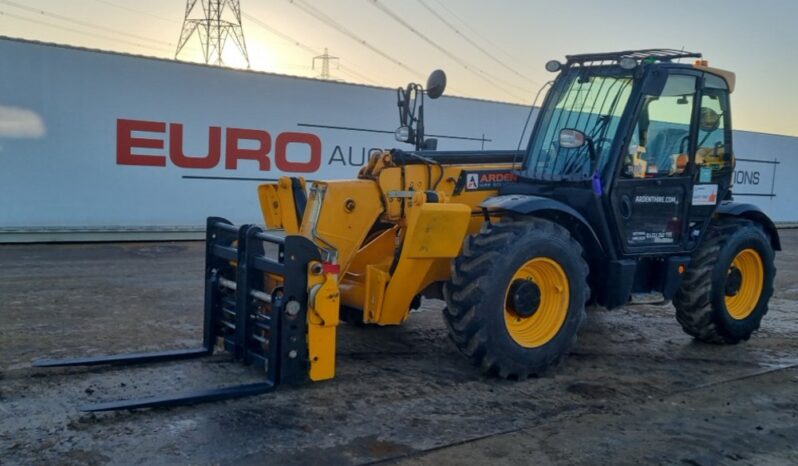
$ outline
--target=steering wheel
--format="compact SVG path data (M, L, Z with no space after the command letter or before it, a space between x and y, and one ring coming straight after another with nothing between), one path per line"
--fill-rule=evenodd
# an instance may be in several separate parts
M724 149L724 143L719 141L718 141L715 145L713 149L713 155L716 159L720 159L720 153L719 155L720 149Z

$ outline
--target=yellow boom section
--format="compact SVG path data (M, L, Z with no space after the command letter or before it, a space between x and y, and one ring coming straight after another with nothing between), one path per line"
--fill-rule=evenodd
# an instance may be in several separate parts
M423 294L436 295L436 286L449 278L451 261L460 251L467 235L478 231L484 220L478 204L497 193L498 181L512 180L511 163L452 164L424 163L395 163L390 152L373 155L356 180L318 181L311 185L301 223L297 225L296 180L284 178L277 183L262 185L259 191L264 218L269 228L283 229L289 234L300 234L314 241L322 251L325 262L336 265L339 269L335 285L340 292L335 298L350 316L352 310L364 324L396 325L408 318L414 297ZM322 282L327 297L333 285ZM334 370L333 366L318 370L319 374ZM312 325L318 325L319 320L311 313ZM333 320L324 319L326 329ZM317 341L329 339L329 332Z

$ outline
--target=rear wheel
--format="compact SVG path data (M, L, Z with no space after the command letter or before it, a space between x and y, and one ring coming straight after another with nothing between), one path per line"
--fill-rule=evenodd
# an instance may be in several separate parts
M452 279L443 287L447 305L444 315L452 339L461 351L485 372L505 378L520 379L539 374L558 362L573 344L584 317L584 307L589 294L587 283L588 267L583 258L581 245L572 238L567 230L552 222L540 218L520 221L505 221L491 226L489 230L468 238L461 255L453 262Z
M692 262L674 299L677 319L686 333L700 340L713 343L730 344L749 339L750 335L759 328L761 321L768 309L768 302L773 292L773 282L775 277L774 254L768 235L759 224L743 219L725 219L712 226L703 243L694 254Z

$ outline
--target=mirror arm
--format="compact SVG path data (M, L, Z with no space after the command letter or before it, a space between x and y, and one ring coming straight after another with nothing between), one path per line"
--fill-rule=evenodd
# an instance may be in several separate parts
M424 125L424 94L422 89L419 97L421 100L420 104L418 108L418 114L416 134L416 150L420 150L423 149L424 145L425 130Z
M599 159L598 161L598 156L593 139L592 137L586 135L585 139L588 147L589 154L591 158L591 175L597 171L598 165Z
M397 104L399 109L400 127L397 131L397 139L403 142L414 144L417 151L422 150L426 147L424 120L424 106L425 94L431 90L430 98L435 99L441 96L446 84L446 77L442 70L436 70L427 81L427 91L419 84L410 82L405 88L397 87ZM408 140L399 139L399 130L408 135Z
M407 102L405 90L401 88L397 88L397 105L399 109L400 126L407 126Z

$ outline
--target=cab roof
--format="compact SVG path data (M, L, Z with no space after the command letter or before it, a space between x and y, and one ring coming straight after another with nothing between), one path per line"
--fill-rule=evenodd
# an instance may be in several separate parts
M642 49L640 50L632 50L613 52L570 55L565 56L567 60L566 65L579 64L583 65L603 62L608 61L618 61L624 58L631 58L637 60L654 60L662 62L671 62L672 60L684 58L694 58L699 59L703 57L701 53L670 49Z
M616 63L625 58L631 58L638 62L671 63L675 60L690 58L696 59L692 67L719 76L725 80L731 93L735 90L736 78L735 73L725 70L708 66L708 62L703 59L701 52L692 52L681 50L661 48L663 49L647 49L571 55L566 55L566 67L575 65L584 66L606 65L610 62ZM690 68L690 64L680 64Z

